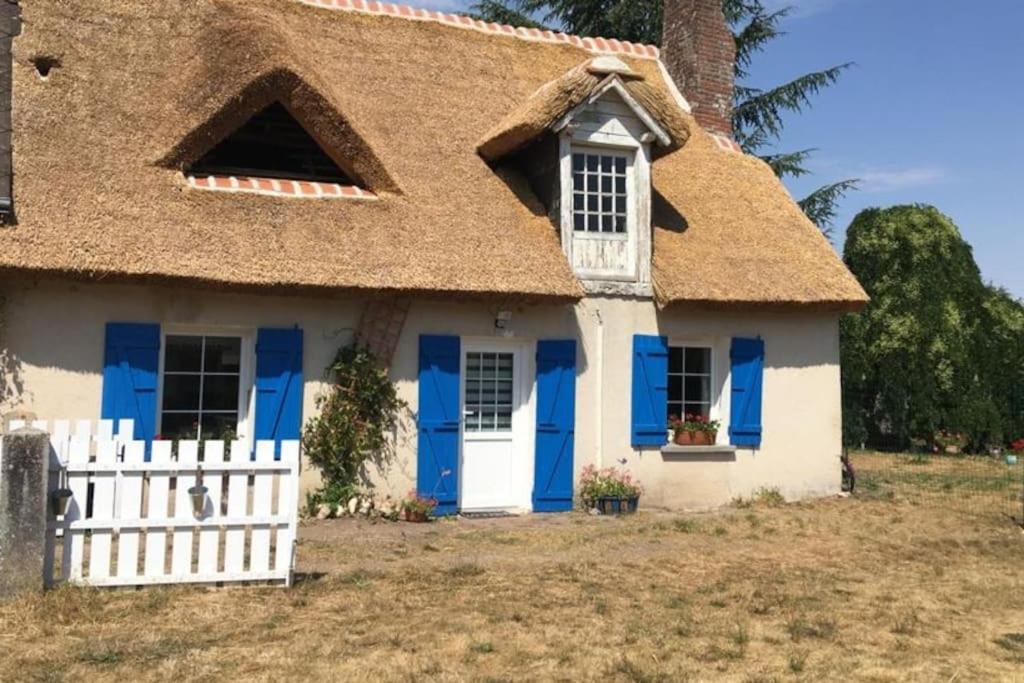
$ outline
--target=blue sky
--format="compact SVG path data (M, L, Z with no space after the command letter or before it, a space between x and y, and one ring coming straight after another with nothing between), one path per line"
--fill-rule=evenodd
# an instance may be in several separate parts
M788 118L780 150L818 148L809 165L814 174L788 183L798 198L824 183L845 178L861 178L861 190L847 196L836 221L836 246L841 250L846 228L859 209L916 202L933 204L952 218L973 247L984 278L1024 299L1024 230L1024 135L1020 121L1024 107L1024 50L1019 31L1024 22L1024 1L1007 0L766 0L766 4L794 8L782 27L789 33L771 45L755 64L752 85L772 86L806 71L848 61L857 63L838 83L815 100L813 110ZM451 11L465 10L469 0L408 0L415 5Z

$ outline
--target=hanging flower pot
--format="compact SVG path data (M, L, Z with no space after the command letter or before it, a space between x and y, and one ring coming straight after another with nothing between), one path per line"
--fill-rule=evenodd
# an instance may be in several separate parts
M51 492L50 499L51 510L54 516L63 516L67 514L73 493L69 488L59 488Z
M205 506L208 489L205 485L199 484L189 488L188 492L191 502L193 515L197 518L202 517L205 510Z

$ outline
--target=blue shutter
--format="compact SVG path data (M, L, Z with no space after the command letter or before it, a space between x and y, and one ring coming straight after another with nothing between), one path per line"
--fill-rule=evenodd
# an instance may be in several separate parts
M576 340L538 341L536 358L537 368L536 388L537 396L537 415L535 457L535 479L533 493L533 511L538 512L568 511L572 509L575 411Z
M733 338L731 349L731 384L732 388L731 407L730 441L733 445L758 447L761 443L762 431L761 419L764 360L764 342L760 339Z
M653 446L664 446L667 441L667 420L668 346L667 337L642 335L634 335L632 373L632 437L631 442L634 447Z
M149 460L150 444L154 437L157 411L157 382L160 346L160 327L156 324L128 323L107 323L106 330L101 413L102 418L116 421L122 419L134 419L134 439L146 441L146 460Z
M280 441L285 440L298 440L301 436L303 377L303 333L300 328L286 329L259 329L257 334L255 387L256 393L254 440L273 440L278 443L275 449L276 457L280 458Z
M444 515L456 513L458 503L458 472L460 421L460 339L454 336L434 336L422 335L419 344L419 387L417 478L417 490L420 495L434 498L439 502L435 514Z

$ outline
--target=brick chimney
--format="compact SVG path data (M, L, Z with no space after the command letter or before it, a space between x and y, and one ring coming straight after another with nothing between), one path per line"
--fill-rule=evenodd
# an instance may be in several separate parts
M734 86L735 42L723 15L722 0L665 0L662 46L662 59L672 77L693 109L696 120L707 131L732 137L731 116Z

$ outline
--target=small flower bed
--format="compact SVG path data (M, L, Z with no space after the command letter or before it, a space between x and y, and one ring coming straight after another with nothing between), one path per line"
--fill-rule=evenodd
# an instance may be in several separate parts
M1010 450L1018 454L1024 455L1024 437L1019 438L1010 443Z
M427 520L436 508L438 504L437 500L431 497L425 497L412 490L407 495L400 503L400 509L404 518L408 521L422 522Z
M594 465L588 465L582 471L579 488L581 500L586 509L591 509L602 499L635 499L642 495L643 490L639 481L634 479L630 473L611 467L598 470Z

